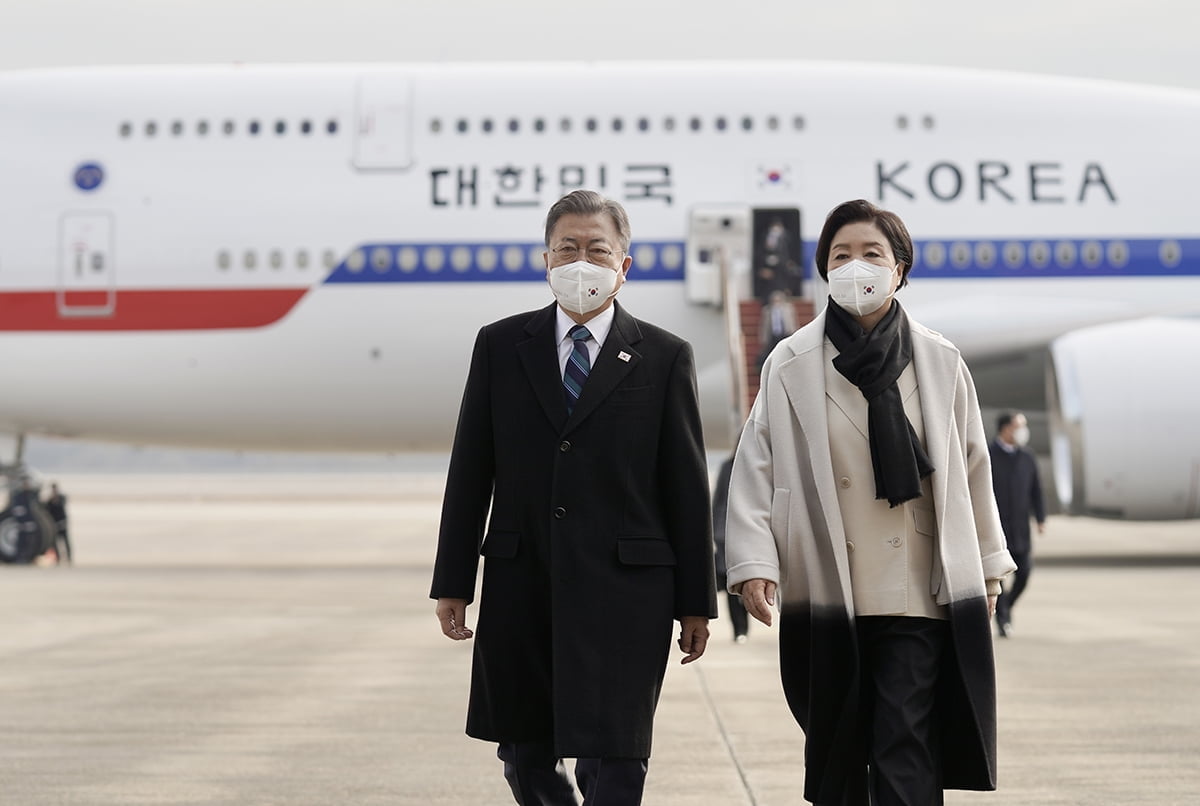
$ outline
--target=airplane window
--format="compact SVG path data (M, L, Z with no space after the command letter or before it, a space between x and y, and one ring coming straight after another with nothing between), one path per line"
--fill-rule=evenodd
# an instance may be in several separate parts
M924 247L923 252L924 262L930 269L937 270L943 268L946 258L946 253L945 246L938 242L929 242Z
M91 256L91 267L94 272L101 272L104 270L105 262L105 255L100 252L94 252Z
M560 127L561 131L565 133L570 131L571 127L571 122L570 118L563 117L560 121Z
M458 119L456 126L457 131L461 134L467 133L469 126L467 120L463 119Z
M1128 245L1122 241L1114 241L1109 243L1106 251L1109 263L1114 267L1121 268L1128 264L1129 252Z
M498 264L499 258L495 248L488 246L480 247L476 254L476 262L481 271L488 272L493 271Z
M779 126L779 121L777 117L773 115L767 117L766 122L767 128L771 131L776 131Z
M338 131L338 122L334 119L330 119L327 123L326 127L328 134L332 135L336 135Z
M922 120L922 124L925 129L930 130L934 128L935 123L934 118L930 115L925 115Z
M337 264L337 255L332 249L328 249L323 252L322 259L322 263L326 269L333 269Z
M145 133L147 137L154 137L157 132L157 124L153 121L145 123Z
M1165 267L1172 268L1178 267L1182 261L1182 249L1180 243L1175 240L1165 240L1159 246L1159 257L1160 261Z
M445 264L446 257L443 248L436 246L426 247L424 254L424 263L427 270L432 273L439 272Z
M260 133L261 126L258 120L253 120L249 123L248 130L250 134L256 136Z
M1031 244L1029 250L1029 258L1032 265L1036 268L1045 268L1050 263L1051 255L1051 249L1049 244L1043 241L1038 241Z
M804 116L800 115L796 115L793 119L793 130L800 131L804 130L806 123Z
M173 122L171 128L171 132L173 136L178 136L182 135L184 130L184 126L182 122L177 120Z
M207 120L202 120L197 122L196 128L198 136L206 136L209 131L209 124Z
M510 246L504 249L503 258L504 267L509 271L518 271L524 266L524 255L520 247L516 246Z
M471 250L467 247L463 246L458 246L451 249L450 262L453 269L460 273L464 272L470 269L472 262Z
M619 118L613 118L611 123L613 132L621 132L623 128L623 119Z
M913 242L912 259L912 268L915 268L921 265L921 245L917 242Z
M129 122L125 122L120 125L119 133L121 137L129 137L132 133L132 126Z
M636 247L634 251L634 261L633 266L644 271L648 271L654 268L657 256L654 247L646 244L643 244Z
M701 127L701 121L699 117L693 116L689 122L690 129L694 132L700 131Z
M1064 268L1070 268L1075 264L1076 258L1076 248L1074 243L1069 241L1059 241L1055 247L1055 261L1058 266Z
M248 270L252 270L256 268L257 264L257 258L256 253L248 249L244 254L243 259L243 265Z
M511 133L515 133L519 132L520 125L519 124L519 120L515 118L511 118L508 122L508 129Z
M648 118L644 117L640 117L638 121L638 126L639 130L644 132L649 130L650 126L650 122Z
M1009 242L1004 245L1003 254L1005 263L1011 268L1018 268L1024 264L1025 258L1024 248L1022 244L1018 242Z
M307 269L309 265L309 253L305 250L302 249L297 251L295 258L296 267L300 269Z
M908 128L908 120L907 116L903 115L899 115L896 120L896 127L901 130L904 130Z
M528 266L535 271L545 271L545 264L543 258L543 254L545 251L545 247L541 245L537 245L529 249L527 256Z
M346 261L346 267L352 272L361 272L365 265L366 261L366 257L361 249L355 249L349 256Z
M408 273L415 271L419 264L419 254L416 248L409 246L405 246L399 250L397 258L398 265L403 272Z
M231 267L232 261L230 253L226 250L220 250L217 255L217 266L223 270L227 270Z
M441 123L440 119L434 118L429 121L429 127L431 132L435 134L440 133L441 129Z
M536 132L540 133L544 132L546 125L544 119L540 118L536 118L533 122L533 127Z
M752 117L748 116L743 116L741 120L741 126L744 131L751 131L753 127L753 121Z
M965 242L955 242L952 246L950 252L951 263L957 268L961 269L965 268L970 264L972 256L972 251L970 245Z
M272 250L269 256L269 260L270 264L273 269L280 269L283 265L283 253L279 250Z
M371 263L374 270L379 273L385 273L390 269L392 261L392 254L390 249L386 247L375 247L371 253Z
M486 133L490 133L493 129L493 122L490 118L486 118L482 120L481 126L482 130Z
M1103 259L1103 247L1098 241L1086 241L1081 248L1081 259L1084 265L1089 268L1095 268L1099 266Z
M661 260L664 267L669 270L677 270L681 268L683 261L683 251L678 245L666 245L661 252Z
M286 132L286 122L282 120L277 120L275 124L275 131L276 135L284 135Z
M595 118L590 117L586 119L585 128L590 132L595 132L597 128L597 122Z
M981 268L990 268L994 266L997 256L995 246L990 242L978 242L975 247L975 261Z
M312 128L312 124L310 120L305 119L301 122L300 126L300 130L303 135L307 135L311 134Z
M715 128L719 131L724 132L727 127L727 121L725 117L720 116L715 119Z
M669 132L674 131L675 127L675 121L673 117L666 117L663 122L663 126L664 130Z
M235 125L233 121L228 120L223 123L223 130L224 134L228 136L233 134L235 130Z

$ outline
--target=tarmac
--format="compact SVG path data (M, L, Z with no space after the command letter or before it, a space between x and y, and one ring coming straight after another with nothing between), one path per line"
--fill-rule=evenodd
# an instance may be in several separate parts
M437 472L385 475L58 476L70 500L75 566L0 567L0 803L18 806L132 806L136 804L339 804L510 804L494 747L463 735L471 646L441 636L427 595L443 479ZM948 792L949 805L1200 804L1200 522L1126 523L1053 517L1042 540L1029 590L1016 609L1014 637L996 640L999 693L999 791L992 793ZM713 642L699 663L669 668L659 709L645 803L650 806L802 804L803 736L787 712L778 678L776 631L755 624L747 644L735 644L725 618L712 624Z

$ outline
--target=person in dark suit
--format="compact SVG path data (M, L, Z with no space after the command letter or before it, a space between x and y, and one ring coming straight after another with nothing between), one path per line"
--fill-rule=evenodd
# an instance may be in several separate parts
M1025 416L1017 412L1004 412L997 419L997 435L989 447L995 496L1008 549L1017 565L1016 572L1005 585L1005 590L997 600L996 615L999 636L1008 638L1012 632L1012 608L1027 586L1032 569L1031 515L1036 521L1039 535L1044 533L1046 514L1036 458L1025 446L1030 435Z
M562 759L576 758L575 778L587 806L640 804L651 746L652 723L667 663L674 619L681 623L678 644L686 664L703 655L716 609L711 515L692 349L685 340L632 316L615 300L631 264L629 221L622 206L591 191L575 191L553 204L547 217L545 262L556 303L486 325L476 339L450 460L431 593L442 632L453 640L475 639L466 733L496 743L513 796L519 804L577 804L576 795ZM466 622L480 555L486 559L475 631Z
M56 554L56 564L60 564L64 556L68 564L72 563L71 547L70 545L66 507L67 497L60 492L56 483L51 483L50 488L50 493L43 506L55 524L56 533L54 543Z
M740 596L727 590L727 567L725 547L726 524L728 509L729 487L732 471L734 456L730 455L720 466L714 488L712 505L714 540L716 548L716 577L718 589L726 591L726 599L735 642L741 644L748 640L749 617Z

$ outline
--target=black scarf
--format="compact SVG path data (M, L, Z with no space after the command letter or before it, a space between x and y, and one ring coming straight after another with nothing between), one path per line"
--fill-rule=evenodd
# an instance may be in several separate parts
M840 353L832 360L835 369L857 387L868 401L868 434L876 487L876 499L886 499L892 507L921 496L921 480L931 474L934 469L905 413L897 381L912 359L911 335L907 318L897 301L893 299L891 308L870 333L866 332L851 315L830 299L827 308L825 332Z

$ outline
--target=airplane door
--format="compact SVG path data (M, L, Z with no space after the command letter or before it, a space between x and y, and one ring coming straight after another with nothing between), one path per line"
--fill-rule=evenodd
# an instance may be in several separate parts
M411 82L405 77L385 73L360 77L357 85L355 139L354 146L354 166L360 170L405 170L412 165L411 144Z
M77 317L86 316L101 317L113 315L116 303L115 264L113 250L113 218L109 213L67 213L61 218L57 294L57 307L60 317Z
M746 295L749 285L749 262L751 243L751 211L746 206L724 205L696 206L690 211L686 249L686 269L685 282L687 301L698 304L722 305L724 301L724 289L722 285L721 264L723 259L737 286L739 298Z

